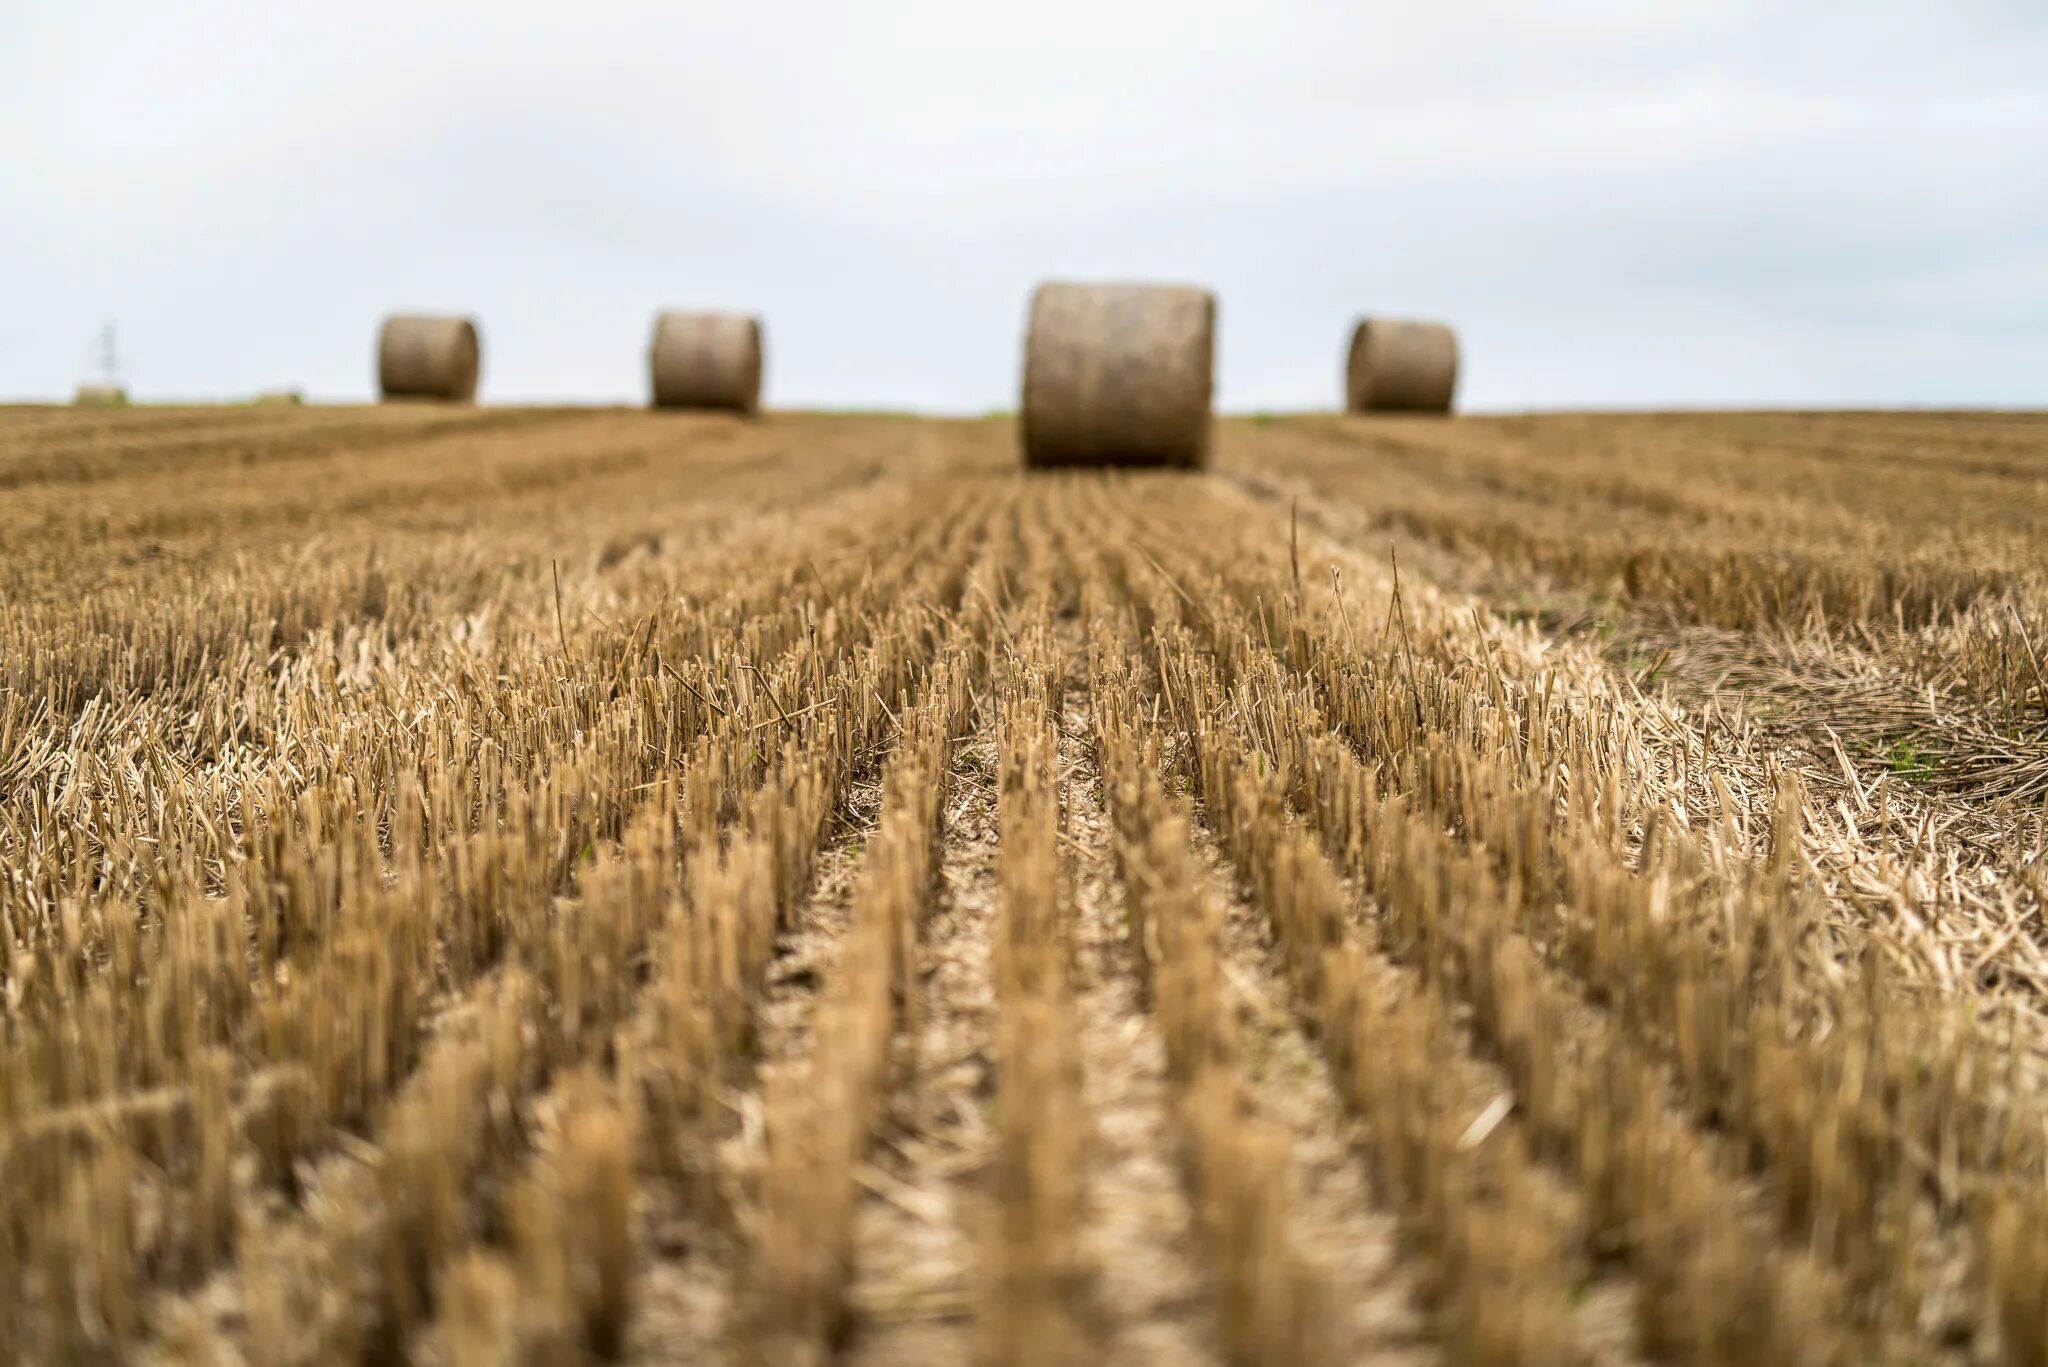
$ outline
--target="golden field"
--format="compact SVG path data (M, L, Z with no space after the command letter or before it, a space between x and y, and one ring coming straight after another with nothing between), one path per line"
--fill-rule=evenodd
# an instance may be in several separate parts
M263 407L0 412L0 1361L1199 1364L2048 1362L2048 417L1997 413L1559 415L1523 418L1261 417L1220 421L1208 472L1022 472L1011 422L782 414L754 420L620 410Z

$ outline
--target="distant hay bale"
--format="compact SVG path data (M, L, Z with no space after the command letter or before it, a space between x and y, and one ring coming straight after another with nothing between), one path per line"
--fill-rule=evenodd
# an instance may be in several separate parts
M129 400L126 389L117 383L97 382L87 382L79 384L74 396L74 406L100 408L128 406Z
M480 344L477 326L467 318L394 315L386 318L381 328L378 351L378 379L383 398L425 398L456 402L474 401L480 370Z
M1210 437L1216 303L1211 291L1183 286L1049 282L1038 286L1029 308L1022 387L1021 424L1025 463L1030 466L1117 464L1199 467L1206 463Z
M302 391L287 388L262 391L255 395L253 403L258 406L297 406L305 403Z
M1458 346L1453 329L1441 323L1369 317L1360 321L1354 330L1346 363L1346 408L1351 411L1407 411L1448 413L1452 409L1459 364Z
M757 316L718 312L670 311L658 314L648 353L652 407L727 410L750 415L758 411L763 369L763 329Z

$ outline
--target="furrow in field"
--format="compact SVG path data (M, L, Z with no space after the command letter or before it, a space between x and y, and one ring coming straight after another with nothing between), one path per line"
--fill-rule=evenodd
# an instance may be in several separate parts
M1482 574L1478 586L1510 603L1475 605L1510 622L1532 621L1570 657L1598 649L1617 694L1630 698L1649 749L1666 751L1665 769L1701 776L1684 803L1694 812L1716 808L1720 794L1704 783L1709 753L1735 786L1768 791L1772 772L1795 771L1805 789L1809 849L1851 918L1879 932L1884 952L1908 964L1911 976L1951 991L1997 988L2002 1008L2038 1016L2048 978L2048 938L2031 929L2048 894L2042 863L2048 806L2048 744L2028 713L2048 704L2048 683L2036 677L2034 636L2004 602L1981 604L1950 625L1901 637L1889 633L1855 642L1829 629L1748 632L1665 624L1573 592L1527 590ZM1455 586L1473 587L1471 568L1404 537L1400 563ZM1313 498L1298 506L1304 527L1353 544L1370 534ZM1527 651L1505 649L1499 657L1512 662Z
M1199 858L1190 824L1170 803L1162 781L1169 738L1152 717L1158 694L1149 686L1140 654L1106 584L1091 574L1084 591L1094 752L1101 758L1128 918L1122 950L1139 968L1148 1005L1160 1023L1181 1119L1182 1163L1217 1294L1221 1335L1232 1361L1251 1363L1421 1362L1435 1357L1424 1343L1418 1280L1404 1264L1393 1221L1380 1205L1356 1156L1365 1139L1337 1095L1308 1035L1290 1017L1287 987L1271 954L1272 940L1244 900L1220 894L1214 854Z
M1055 706L1061 676L1043 607L1010 601L1008 653L999 663L995 692L1000 844L993 955L996 984L996 1064L990 1172L993 1200L978 1282L980 1357L991 1364L1065 1364L1104 1359L1114 1343L1118 1360L1144 1359L1147 1346L1115 1333L1130 1324L1129 1306L1118 1324L1102 1301L1090 1243L1091 1199L1107 1162L1095 1155L1083 1052L1085 1031L1071 970L1079 930L1062 876ZM1156 1303L1137 1309L1138 1329L1153 1319ZM1142 1199L1140 1192L1122 1191L1125 1200Z
M1865 630L1938 631L1973 606L2040 578L2043 522L2026 487L2042 480L1988 481L1977 491L1940 476L1893 488L1862 471L1826 473L1803 490L1795 473L1750 459L1743 476L1703 477L1695 454L1665 456L1641 438L1535 454L1481 426L1412 424L1299 424L1277 432L1233 433L1221 460L1235 478L1259 490L1308 492L1361 513L1373 535L1404 531L1469 559L1476 555L1517 575L1558 580L1687 622L1747 629L1798 626L1818 618ZM1900 523L1896 509L1932 499L1957 515L1949 535L1916 535Z
M997 852L996 743L993 713L984 704L972 732L959 743L938 867L938 900L912 953L911 990L897 1044L897 1074L853 1215L851 1277L845 1294L849 1321L843 1359L856 1364L930 1363L937 1367L975 1361L974 1294L982 1258L976 1240L988 1217L987 1180L991 1158L992 1124L988 1097L995 1068L993 951Z
M677 538L673 552L596 569L551 558L517 568L431 559L394 568L410 584L409 641L384 630L355 628L346 602L310 603L297 628L305 642L288 657L226 642L212 652L186 620L164 623L162 639L178 646L162 674L137 680L138 641L105 637L106 668L82 673L75 687L97 689L69 724L55 716L47 699L7 714L17 720L0 735L0 769L17 793L0 833L11 877L0 891L0 914L31 944L56 903L66 896L82 904L87 928L97 922L92 903L126 899L143 866L170 849L194 866L205 891L216 894L257 828L306 794L349 780L373 790L350 793L346 806L389 804L393 748L445 757L506 734L522 700L563 674L562 645L573 638L587 655L566 672L583 697L600 702L644 689L638 675L683 664L758 615L782 633L773 641L751 626L741 639L755 663L805 629L801 615L779 624L768 601L790 589L800 599L829 582L870 599L890 585L870 582L864 562L878 527L923 545L944 534L897 492L838 499L801 518L756 521L743 537ZM531 730L537 719L520 715L519 731Z
M589 411L535 409L430 411L397 409L341 410L310 408L287 414L254 409L213 424L197 414L191 426L160 423L145 432L125 431L118 435L39 431L25 442L0 444L0 491L29 486L75 487L150 475L166 464L182 472L206 475L234 469L294 467L300 463L394 446L425 446L450 437L494 436L589 423Z
M774 953L754 971L744 1069L722 1060L718 1047L731 1033L714 1020L698 1047L680 1041L716 967L700 957L720 936L700 925L672 925L655 957L672 971L617 1037L623 1061L610 1084L626 1094L597 1108L643 1139L642 1173L623 1172L614 1183L631 1230L613 1232L619 1273L608 1287L577 1279L575 1257L549 1255L553 1241L520 1230L518 1195L559 1212L550 1227L573 1231L588 1220L560 1201L594 1185L574 1177L573 1124L542 1134L513 1195L510 1248L479 1246L456 1265L470 1292L449 1298L439 1324L425 1336L425 1354L447 1360L567 1351L671 1361L721 1358L728 1342L757 1347L768 1323L790 1331L778 1348L805 1343L797 1327L820 1316L821 1287L791 1270L815 1271L818 1263L795 1260L787 1222L793 1197L829 1187L844 1148L798 1142L803 1136L850 1141L848 1104L878 1027L885 1048L888 1022L872 1017L897 986L865 973L913 908L919 882L903 865L931 851L929 820L920 843L908 827L936 795L933 746L945 743L966 704L974 630L949 627L924 680L879 706L898 748L885 774L879 825L856 810L871 784L865 760L839 785L857 808L832 819L839 836L812 856L808 896L779 908ZM745 922L717 908L753 902L740 883L722 887L689 914ZM792 1076L809 1062L818 1086L799 1090ZM849 839L872 841L856 875ZM791 1165L792 1146L821 1166ZM567 1102L590 1084L572 1077ZM776 885L793 888L805 878L799 870ZM872 681L869 692L880 700L886 681ZM592 1228L571 1254L597 1239ZM727 994L711 990L713 1012ZM762 1151L765 1088L767 1155ZM500 1309L479 1313L496 1295Z
M716 1210L718 1120L731 1061L751 1054L758 1027L755 1011L776 934L809 884L817 850L852 782L866 770L868 738L889 723L888 697L907 707L929 661L930 631L882 623L848 679L827 681L836 707L787 718L782 759L759 770L738 755L761 726L787 716L769 683L766 699L729 719L686 775L680 810L668 789L658 787L646 819L679 825L688 906L654 935L652 1029L635 1054L645 1065L639 1077L608 1082L571 1075L554 1091L548 1078L586 1051L606 1051L605 1030L581 1031L552 1051L519 1034L525 1052L477 1054L461 1037L437 1038L382 1126L384 1157L378 1170L344 1159L308 1204L313 1228L266 1231L264 1261L244 1267L242 1303L267 1308L254 1324L300 1325L295 1341L315 1347L311 1359L435 1350L472 1336L489 1286L509 1287L521 1308L509 1323L521 1342L614 1351L626 1342L626 1287L604 1278L595 1288L577 1283L546 1257L555 1228L571 1239L580 1219L572 1205L549 1197L580 1189L553 1151L522 1177L510 1176L548 1117L594 1111L601 1130L643 1135L660 1170L679 1175L685 1205ZM590 989L584 957L544 930L538 954L515 933L506 981L521 998L485 1021L544 1019ZM509 1280L492 1274L493 1254L474 1246L476 1229L510 1231L516 1270ZM739 793L705 802L705 769L728 771ZM463 1287L442 1337L427 1329L449 1286ZM323 1287L346 1288L335 1314L317 1321ZM612 1087L648 1098L642 1106L606 1098ZM301 1254L292 1274L278 1271L293 1247ZM260 1361L281 1345L250 1343ZM735 832L721 853L719 830L730 822Z
M1087 746L1088 723L1076 642L1062 641L1065 670L1055 702L1061 849L1070 866L1075 1010L1084 1081L1083 1098L1095 1131L1082 1247L1098 1278L1098 1294L1109 1320L1108 1352L1115 1361L1170 1363L1223 1361L1226 1347L1226 1312L1201 1247L1202 1214L1187 1197L1176 1161L1184 1127L1229 1121L1177 1107L1171 1057L1158 1023L1147 1014L1126 950L1124 913L1114 882L1114 854L1099 776Z
M932 884L953 739L967 721L982 650L980 614L971 614L922 700L902 713L898 755L885 775L881 814L862 859L836 961L822 969L828 979L806 1042L765 1080L762 1133L764 1142L749 1207L738 1216L746 1240L734 1318L735 1358L760 1365L823 1363L845 1338L853 1316L848 1294L856 1276L856 1228L864 1190L876 1185L869 1155L890 1094L899 1031L919 1016L918 986L912 973Z
M1358 940L1351 930L1356 917L1338 874L1281 807L1244 803L1245 793L1272 780L1271 764L1249 751L1218 748L1231 714L1206 708L1178 689L1161 631L1178 632L1156 550L1138 549L1115 574L1139 593L1135 632L1155 666L1168 669L1157 695L1158 721L1232 859L1287 968L1289 1000L1322 1042L1334 1085L1365 1124L1376 1177L1399 1207L1434 1330L1462 1361L1632 1361L1626 1311L1630 1290L1594 1276L1597 1260L1586 1249L1579 1201L1535 1162L1518 1120L1496 1112L1508 1081L1465 1042L1458 1005ZM1140 528L1106 517L1081 535L1129 547ZM1162 479L1150 491L1156 496L1171 486Z
M510 841L485 826L468 839L469 855L454 845L437 857L453 881L444 909L417 904L440 880L430 869L399 866L396 886L379 893L374 877L348 885L369 893L347 936L257 1017L254 1066L264 1075L302 1076L312 1080L311 1092L286 1090L245 1129L274 1180L294 1173L297 1154L332 1120L369 1116L379 1097L403 1074L413 1038L430 1023L424 995L438 980L452 993L491 964L504 947L530 939L547 914L547 885L564 886L586 838L614 839L604 812L617 809L639 773L656 773L665 755L633 738L642 723L635 698L587 754L542 775L538 789L514 785L490 802L509 801ZM684 818L690 829L705 829L740 807L719 786L757 782L771 772L759 753L762 728L838 736L850 716L881 715L870 699L905 682L909 649L934 629L930 613L958 593L943 557L914 574L904 603L854 636L831 636L860 668L842 683L826 669L826 659L728 679L725 710L712 724L725 735L685 774ZM470 829L470 801L441 801L430 791L427 829ZM38 1161L49 1144L13 1146L15 1163ZM417 861L418 834L398 841L394 854ZM789 878L786 859L768 871L781 891ZM325 1014L330 998L346 1006L339 1018ZM959 542L964 524L954 523L942 534ZM445 927L424 940L409 928ZM35 1201L21 1219L35 1227ZM142 1259L161 1268L161 1253ZM682 701L685 692L660 686Z
M386 671L382 686L390 692L368 697L331 676L313 717L298 723L310 741L331 716L337 729L366 739L358 753L345 750L283 759L275 779L259 773L233 801L217 781L197 785L197 813L169 801L166 792L142 809L152 824L135 832L133 807L63 818L83 838L112 849L112 831L156 846L158 869L178 828L169 818L200 821L219 843L211 850L186 848L189 871L183 883L158 876L160 925L225 911L245 920L265 975L287 959L302 972L324 939L343 884L323 871L324 842L359 826L364 810L391 822L410 804L427 803L430 826L466 834L490 825L477 816L504 804L508 792L595 764L626 787L682 760L695 737L736 705L765 706L760 680L795 692L801 706L820 679L773 678L798 649L824 650L817 668L843 658L865 640L862 612L821 610L811 595L831 582L850 610L891 603L896 593L931 591L930 566L965 563L956 526L930 523L928 532L913 536L902 574L871 578L859 562L834 564L821 579L813 557L778 567L709 608L668 615L658 605L641 621L608 625L599 614L579 614L574 639L561 634L566 622L536 602L518 656L500 655L500 668L486 676L468 651L429 658L418 671ZM78 1000L94 1000L91 966L106 952L115 987L116 1037L123 1033L121 984L133 982L143 996L134 1004L139 1019L162 1015L149 995L185 991L183 981L140 972L158 951L145 926L139 941L122 938L111 954L99 938L111 932L132 933L118 910L126 889L109 889L81 907L64 903L61 885L47 900L63 909L55 918L32 902L9 913L17 944L33 947L44 962L23 977L17 1017L32 1032L44 1021L61 1034L48 1047L66 1049ZM121 1083L56 1056L35 1074L64 1089L53 1100L74 1103ZM153 1050L116 1051L131 1081L162 1080L151 1055L185 1040L160 1041ZM342 872L367 866L354 881L374 884L383 860L374 831ZM416 768L392 764L390 738L411 729ZM649 595L666 596L675 580L658 576L644 584ZM747 618L737 650L715 644ZM10 1114L31 1106L33 1093L13 1090ZM721 572L706 565L696 585L711 592ZM68 858L51 862L57 878L73 873ZM365 724L340 724L352 709Z
M1468 703L1455 702L1455 679L1426 654L1455 637L1422 616L1380 633L1382 656L1352 655L1342 668L1303 668L1376 768L1343 778L1353 755L1314 738L1323 723L1306 722L1307 745L1280 766L1339 819L1324 832L1367 873L1402 876L1410 893L1426 891L1407 866L1466 862L1508 901L1508 918L1571 982L1559 1009L1579 990L1615 1009L1637 1046L1673 1069L1695 1118L1737 1131L1741 1151L1769 1178L1778 1216L1799 1239L1811 1239L1857 1293L1856 1315L1934 1351L1958 1332L1995 1332L1968 1312L1956 1193L1916 1153L1970 1154L1980 1180L2008 1166L2011 1098L1939 1013L1915 1026L1944 1041L1940 1073L1931 1078L1881 1030L1856 981L1835 971L1787 841L1769 848L1738 823L1712 827L1705 845L1635 789L1643 766L1623 767L1626 713L1596 694L1582 722L1558 676L1541 683L1525 732L1496 729L1515 710L1498 669ZM1347 638L1342 618L1303 636L1284 587L1284 558L1264 594L1223 589L1209 598L1250 615L1262 601L1279 605L1268 621L1239 621L1222 636L1237 659L1256 660L1262 638L1280 641L1301 662ZM1263 746L1286 748L1290 710L1312 718L1317 704L1277 666L1242 676L1245 705L1256 705ZM1463 948L1477 991L1499 965ZM1790 830L1798 797L1781 789L1772 824ZM1530 762L1570 767L1549 783L1516 776ZM1427 949L1436 921L1427 915L1402 932ZM1844 1090L1842 1078L1889 1076L1882 1091ZM1703 900L1696 910L1671 905L1675 886ZM1995 1205L2015 1199L2009 1176L1997 1178ZM1582 1104L1562 1110L1583 1129L1592 1113ZM1410 849L1392 837L1405 823L1422 844ZM1649 1125L1658 1108L1629 1101Z

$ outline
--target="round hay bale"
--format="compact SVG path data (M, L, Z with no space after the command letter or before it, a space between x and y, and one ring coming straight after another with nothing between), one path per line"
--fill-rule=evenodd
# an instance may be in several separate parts
M1353 333L1346 364L1346 406L1351 412L1382 411L1450 412L1453 404L1459 361L1457 339L1451 328L1443 323L1368 317L1359 322Z
M125 388L115 382L83 382L78 385L74 398L74 405L80 407L99 408L124 407L128 405L129 399Z
M1184 285L1042 283L1032 297L1027 328L1021 402L1022 443L1027 466L1118 464L1199 467L1206 463L1210 439L1216 303L1211 291Z
M467 403L475 398L480 368L480 341L475 323L467 318L397 315L385 318L380 332L378 352L379 389L383 398L422 398Z
M726 409L751 416L758 410L763 370L763 332L759 317L735 313L671 311L658 314L648 354L653 408Z

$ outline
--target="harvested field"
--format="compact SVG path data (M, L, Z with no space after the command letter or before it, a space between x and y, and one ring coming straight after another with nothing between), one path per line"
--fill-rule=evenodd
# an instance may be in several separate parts
M1219 422L1208 471L1023 472L1013 423L618 411L273 407L0 413L0 1361L1221 1364L2048 1363L2048 417L1985 413L1286 418Z

